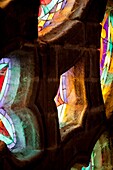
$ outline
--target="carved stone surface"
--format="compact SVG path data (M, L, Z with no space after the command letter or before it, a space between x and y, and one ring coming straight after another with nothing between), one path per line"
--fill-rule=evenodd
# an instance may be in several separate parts
M39 37L38 44L38 52L36 56L39 60L39 81L37 85L39 89L35 99L35 105L39 110L42 120L42 124L44 136L44 144L42 150L38 156L30 159L19 161L12 153L8 152L4 159L7 162L4 165L4 169L8 169L7 167L12 170L15 169L26 169L57 170L68 170L76 163L80 163L84 165L88 165L93 147L101 135L106 129L106 118L103 100L102 97L100 84L99 65L99 51L98 51L100 39L100 22L104 14L106 3L106 1L98 0L97 2L89 0L85 1L80 0L79 2L79 10L75 10L69 18L70 20L65 23L62 23L61 26L64 24L65 31L61 33L60 26L56 28L52 31L43 37ZM60 75L66 71L73 66L77 65L79 60L81 61L84 72L83 72L86 102L85 110L82 116L80 123L76 123L68 125L63 128L59 129L59 125L57 111L54 101L54 98L58 88ZM32 4L30 0L27 6L22 5L27 1L13 1L8 4L3 11L12 11L16 7L17 11L21 11L23 15L19 15L17 20L11 15L11 22L14 19L17 23L18 27L12 27L14 35L10 34L10 28L8 32L9 37L7 40L7 35L2 44L1 42L2 47L6 47L4 46L10 43L10 39L17 37L16 35L25 40L34 40L37 36L36 32L36 28L35 22L31 24L36 18L31 19L31 13L36 14L34 5L30 8ZM7 27L6 20L1 20L4 26L6 23L5 30ZM9 15L5 13L5 18L10 17ZM12 43L11 49L14 49L14 45ZM15 6L18 4L18 7ZM31 25L35 27L31 27Z
M25 0L4 0L0 2L0 53L6 53L9 51L11 51L20 47L23 42L28 41L35 41L33 40L37 38L37 17L38 11L39 1Z

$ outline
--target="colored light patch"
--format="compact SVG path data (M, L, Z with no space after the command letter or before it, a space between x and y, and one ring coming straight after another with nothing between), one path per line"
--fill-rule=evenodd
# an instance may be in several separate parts
M112 93L113 76L113 45L113 16L112 11L107 11L105 14L102 24L101 41L100 63L100 73L101 83L101 87L102 91L103 99L106 105L106 115L108 111L109 113L109 108L112 108L112 103L110 107L110 99L112 98L108 96Z
M43 27L43 26L45 22L46 21L40 21L38 25L39 27Z
M0 120L0 133L9 138L10 138L10 136L8 132L1 119Z
M48 13L47 15L46 15L41 19L43 20L47 20L49 15Z
M1 84L0 99L0 102L3 98L6 87L8 79L8 69L7 69L4 77L3 82L0 82ZM2 85L2 83L3 83L3 84Z
M101 49L100 64L101 62L100 66L101 80L102 90L107 78L107 74L109 69L110 64L110 60L111 52L110 53L111 49L109 41L110 43L110 26L109 28L110 19L108 15L106 14L102 24L103 28L102 27L101 37L102 35L101 44ZM104 29L104 33L103 31Z
M62 81L60 88L61 96L66 104L68 102L67 99L67 81L66 80L67 76L66 78L67 73L63 73L65 74L62 74L61 79L61 83Z
M106 36L106 31L103 27L101 34L102 38L105 38Z
M49 13L56 4L57 4L58 0L52 0L49 4L44 6L44 4L42 7L44 11L44 15L45 14ZM40 20L40 15L39 18Z
M62 122L62 125L65 125L66 121L65 122L66 112L66 107L67 107L65 103L61 105L60 104L57 108L58 112L59 123L61 124Z
M8 90L10 82L11 72L11 64L9 59L5 58L4 58L0 60L0 107L2 107L4 103L5 99L7 95Z
M46 5L50 3L52 1L50 0L40 0L40 3L44 5Z
M57 12L56 11L57 5L55 5L50 12L53 13Z
M101 45L100 60L100 73L102 76L102 69L103 69L106 56L108 45L108 37L109 31L108 27L109 23L109 19L108 14L105 14L104 19L102 23L101 39Z
M75 105L73 105L73 101L75 101L75 97L73 97L75 94L74 83L74 79L75 81L73 71L74 71L74 67L72 68L66 72L61 75L60 79L60 83L58 91L56 96L55 97L54 101L55 101L57 107L58 115L60 126L61 127L65 126L69 122L71 122L71 117L73 120L73 116L69 116L69 115L73 115L75 107Z
M52 20L53 22L54 15L57 16L59 16L59 15L58 11L62 10L66 4L67 0L50 0L52 1L48 1L48 3L47 3L43 1L42 2L39 9L38 20L39 20L38 25L38 31L40 31L44 28L51 24ZM56 15L54 14L58 13L58 15ZM41 22L44 20L45 20L45 22ZM46 23L47 21L47 25ZM48 22L49 21L51 22Z
M57 107L63 104L64 104L64 102L61 97L59 88L57 94L54 99L54 100L56 104Z
M62 10L65 6L67 2L67 0L64 0L62 4L62 8L61 6Z
M49 15L48 20L51 20L53 18L54 14L55 13L53 13Z
M50 25L51 21L46 21L45 25L44 23L44 28Z
M1 69L0 70L0 92L1 92L4 81L7 69L7 66Z
M82 167L82 169L80 170L95 170L95 157L96 153L95 155L94 150L91 155L91 159L89 163L89 166L87 167Z
M0 109L0 140L4 141L8 146L10 148L15 145L16 141L16 138L14 126L12 120L6 112L2 109Z
M54 99L55 102L57 107L58 112L59 124L60 122L60 127L63 127L65 124L66 111L65 113L66 109L67 96L66 87L66 73L65 73L61 75L60 80L60 84L57 94Z

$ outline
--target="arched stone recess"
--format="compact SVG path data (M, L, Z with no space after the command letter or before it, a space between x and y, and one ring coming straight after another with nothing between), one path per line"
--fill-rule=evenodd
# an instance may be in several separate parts
M44 86L47 101L46 99L45 106L46 109L44 117L47 126L46 130L48 135L48 139L47 142L51 140L49 136L53 136L51 135L54 134L54 145L60 143L64 148L68 145L68 141L72 145L76 144L76 142L72 142L74 139L78 143L78 139L83 140L84 141L80 143L85 143L85 138L90 136L88 147L89 148L85 148L86 145L77 147L87 150L91 155L91 151L97 139L99 139L95 137L100 135L106 128L106 119L104 105L101 91L100 80L100 67L99 62L100 54L99 50L100 46L100 38L101 28L100 23L104 15L106 4L107 1L101 1L96 2L92 0L76 2L75 3L66 17L62 22L55 21L48 27L52 28L50 32L46 31L46 28L42 30L42 35L40 31L38 40L39 44L40 56L42 59L43 79L42 80ZM80 110L78 110L78 120L74 119L72 124L65 126L60 130L61 140L63 142L60 142L60 138L57 138L57 134L56 130L58 129L57 115L54 103L51 102L54 98L55 91L57 91L58 85L60 81L60 76L69 70L72 66L82 68L83 72L81 72L81 79L83 83L81 88L80 82L79 80L78 86L76 81L75 90L78 88L77 92L78 91L84 94L84 103L81 98L82 105L81 107L82 109L81 114L79 114ZM53 126L53 120L55 120L56 127L52 128ZM72 149L69 155L73 155L74 149ZM75 74L75 79L78 78L77 71ZM50 97L49 90L51 88L51 95ZM77 136L75 138L69 139L73 136ZM79 161L83 162L82 157ZM53 145L52 141L48 143ZM95 141L92 145L91 141ZM81 134L84 134L81 138ZM89 156L86 158L89 159ZM82 94L80 97L82 98ZM86 160L84 157L84 161ZM67 6L68 8L68 1Z
M35 59L35 52L34 48L26 48L14 51L4 57L0 60L1 72L4 76L4 80L1 75L1 81L3 81L1 89L1 93L2 95L0 99L0 115L2 132L2 136L0 136L0 140L5 142L9 150L9 154L7 154L6 159L11 161L13 166L18 168L24 166L33 160L39 157L43 154L44 146L44 138L42 121L40 113L35 103L36 95L38 89L37 88L39 77L37 63ZM4 150L3 153L4 155Z

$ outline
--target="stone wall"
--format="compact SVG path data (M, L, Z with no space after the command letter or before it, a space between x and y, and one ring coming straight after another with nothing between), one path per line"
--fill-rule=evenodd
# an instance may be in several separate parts
M3 169L37 169L46 170L44 169L53 170L69 170L75 163L79 163L85 166L89 164L91 154L95 144L103 132L106 131L106 118L104 105L101 90L100 80L99 65L99 60L100 36L101 28L100 23L104 15L106 4L106 0L99 0L95 2L95 0L77 1L74 2L79 6L74 5L73 9L68 17L62 22L57 21L58 23L50 30L52 31L39 36L38 41L38 45L30 44L29 48L33 47L36 51L36 63L39 63L38 71L36 71L36 76L39 76L39 81L37 81L38 92L34 94L35 98L34 105L39 110L41 121L40 123L43 131L41 138L43 143L38 155L32 159L30 158L21 161L15 157L12 153L8 151L5 145L1 141L1 158ZM84 110L80 117L80 121L73 124L68 125L63 128L59 129L59 124L58 120L57 109L54 100L59 84L60 75L72 67L80 66L84 70L81 76L83 83L83 90L77 85L80 93L83 91L85 98ZM23 24L22 30L18 33L22 33L22 39L27 40L32 38L35 39L37 35L35 33L34 28L31 28L32 31L26 33L22 31L24 27ZM27 17L20 17L20 24ZM25 16L27 16L26 10L23 6L23 12L25 12ZM75 77L78 78L77 72ZM19 11L20 7L19 5L18 9Z

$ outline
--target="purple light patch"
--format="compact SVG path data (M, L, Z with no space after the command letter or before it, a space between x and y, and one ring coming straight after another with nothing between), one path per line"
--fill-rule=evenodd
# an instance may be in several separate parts
M61 8L62 10L65 6L67 2L67 0L64 0L62 4Z

